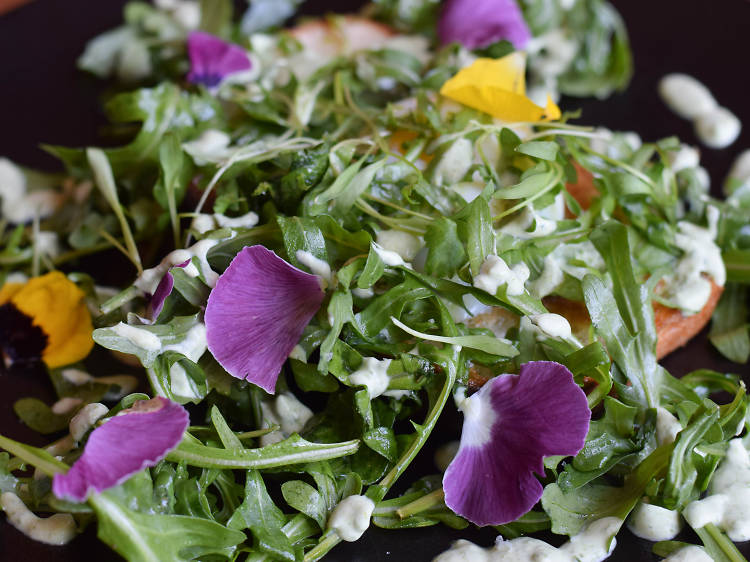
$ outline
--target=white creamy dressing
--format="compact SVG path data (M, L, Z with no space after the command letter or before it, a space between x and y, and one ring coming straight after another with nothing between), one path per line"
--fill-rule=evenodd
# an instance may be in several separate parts
M503 233L521 239L527 239L550 235L556 231L557 227L556 220L552 220L544 217L541 213L536 212L532 205L527 205L520 213L511 220L501 226L498 230ZM532 224L534 225L534 230L528 231Z
M339 502L330 514L327 524L327 528L334 531L343 540L349 542L357 541L369 527L370 521L375 505L373 501L365 496L361 495L351 495Z
M385 393L390 382L390 377L387 372L391 363L391 359L384 359L380 360L373 357L365 357L362 362L359 368L349 375L349 382L353 385L366 387L371 399L375 398Z
M484 189L485 185L483 182L477 181L466 181L456 183L451 186L453 190L457 192L468 204L481 195Z
M409 267L409 266L398 253L386 249L382 247L377 243L373 242L372 247L386 266L395 267L400 266L404 266Z
M728 178L745 184L750 178L750 149L746 149L735 159L728 174Z
M154 0L154 5L161 10L171 13L172 17L183 27L187 30L193 30L198 28L200 24L201 16L200 2L195 0Z
M478 288L485 291L494 296L500 286L507 285L506 291L508 295L513 296L523 294L525 290L524 284L530 275L529 267L521 261L510 268L503 259L496 255L488 255L480 268L480 272L473 278L473 285Z
M472 164L474 153L472 143L468 138L461 137L453 142L440 156L432 170L432 182L438 185L450 185L461 181L468 172Z
M325 261L304 250L297 250L295 255L297 260L303 265L307 267L314 275L318 276L321 287L324 291L333 281L333 276L330 265Z
M152 295L163 277L171 267L182 263L196 257L201 267L200 273L191 263L183 269L189 277L196 277L202 273L208 286L213 288L219 276L210 267L207 260L207 252L220 241L215 239L204 239L185 249L180 249L170 252L156 267L144 270L134 282L134 286L145 293Z
M549 295L563 282L565 273L580 280L593 269L601 271L605 268L604 261L592 243L588 240L583 242L574 244L561 244L545 257L543 264L543 270L538 278L528 283L528 289L530 293L540 298ZM574 264L573 261L587 265L585 266Z
M640 501L628 518L627 525L628 529L635 535L641 538L651 541L661 541L670 540L676 536L680 531L682 527L682 520L678 511L668 509Z
M658 92L662 99L672 111L684 119L693 120L703 114L709 113L718 107L718 103L706 86L691 76L679 73L674 73L663 76L659 83Z
M46 518L37 517L24 503L17 495L11 492L3 492L0 496L0 506L6 513L8 522L31 539L47 544L56 545L66 544L76 536L76 525L73 516L67 513L58 513Z
M685 169L689 169L698 167L700 160L700 154L697 148L685 144L681 144L679 149L668 153L668 160L673 171L676 173Z
M526 46L526 51L532 55L529 59L532 72L539 75L543 78L555 78L566 71L579 51L579 41L561 28L557 28L529 40ZM536 102L540 105L544 106L546 98Z
M351 291L353 295L359 298L364 299L368 299L374 297L374 292L372 288L367 288L363 289L359 288L353 288Z
M145 329L119 322L118 324L110 328L115 334L125 339L135 346L145 350L153 352L161 350L161 341L157 335Z
M214 215L210 214L202 213L197 213L193 218L191 222L191 229L200 234L216 229L216 223L214 219Z
M34 234L34 247L36 252L41 255L45 255L54 258L60 255L61 251L59 241L59 236L56 232L50 231L39 231Z
M51 189L40 189L29 191L27 179L22 170L7 158L0 157L0 198L3 204L0 208L3 218L14 224L23 224L32 221L35 217L44 218L54 213L62 203L62 195Z
M82 370L71 368L61 370L62 377L68 382L77 386L89 383L112 385L119 387L119 391L109 390L103 398L107 400L118 400L124 396L131 393L137 387L138 381L133 375L114 375L99 377L94 377Z
M406 262L412 262L423 245L422 241L418 237L406 232L398 230L380 230L376 236L376 241L378 245L387 251L394 252L400 256Z
M730 440L726 455L719 465L709 485L708 494L704 499L690 502L682 514L692 527L699 528L711 523L726 532L729 538L735 542L750 540L750 457L740 438Z
M592 522L558 549L540 540L529 537L521 537L510 540L504 540L499 536L494 547L483 548L463 539L454 542L451 548L434 558L432 562L520 562L524 561L545 562L600 562L608 557L614 549L616 542L614 537L623 521L615 517L607 517Z
M726 273L720 250L714 241L715 234L711 228L706 229L681 220L678 224L679 233L675 237L675 245L684 252L674 268L674 272L664 276L664 286L661 290L665 298L686 313L694 313L700 311L709 299L711 292L711 282L701 274L709 275L717 285L723 286L726 279Z
M207 129L199 136L196 139L182 143L182 149L191 156L196 165L201 166L211 163L215 163L229 158L236 150L229 147L231 143L231 137L223 131L215 129Z
M674 442L678 433L683 429L682 425L678 419L665 408L661 406L657 407L656 428L656 436L658 444L662 445Z
M540 299L552 293L564 280L564 273L560 264L552 252L545 257L542 271L538 277L532 281L528 282L527 287L530 294Z
M57 401L51 406L51 410L53 414L60 415L66 414L70 412L83 402L82 398L67 397L63 397Z
M572 338L572 332L571 327L567 319L560 315L553 313L544 313L530 316L529 318L534 326L545 335L552 338L567 339Z
M72 437L76 442L80 441L89 430L93 427L96 422L108 413L109 408L103 404L97 402L88 404L81 409L69 422L69 431Z
M269 427L273 425L279 425L279 429L264 435L260 439L261 447L287 439L293 433L297 433L301 431L314 413L290 392L284 392L273 398L262 402L261 407L263 418L263 427Z
M681 548L675 551L661 562L714 562L712 557L708 555L704 548L696 545L689 545Z
M237 217L230 217L220 214L214 214L213 219L219 227L234 228L250 228L254 226L258 223L259 218L256 213L252 211Z
M497 168L500 161L502 151L498 135L494 133L488 133L479 137L475 143L475 146L473 162L477 164L484 164L485 160L492 168ZM472 180L480 182L484 185L484 182L481 182L481 175L476 172L472 176Z
M695 133L702 142L708 147L718 149L724 148L732 144L740 134L742 126L740 120L729 110L723 107L719 107L713 111L698 117L694 122Z
M673 112L686 119L693 121L696 134L703 143L712 148L723 148L733 143L739 135L741 128L741 124L738 118L726 108L720 106L706 86L691 76L684 74L675 73L664 76L659 83L658 91L663 100Z
M147 44L137 37L133 37L122 45L118 55L116 70L118 78L124 82L129 83L137 82L150 76L153 70L150 53Z

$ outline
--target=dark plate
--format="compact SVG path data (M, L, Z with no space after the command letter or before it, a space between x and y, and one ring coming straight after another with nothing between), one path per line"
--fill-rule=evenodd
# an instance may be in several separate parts
M75 70L74 62L89 38L120 23L123 0L38 0L0 18L0 154L22 164L56 170L56 161L37 148L40 143L76 145L95 144L102 117L97 98L97 83ZM615 0L628 25L636 63L636 73L629 90L606 101L566 99L561 105L566 109L583 108L582 122L636 131L649 140L677 134L687 143L698 144L690 124L671 113L656 96L656 82L665 73L678 71L690 73L709 85L719 102L730 108L750 127L746 41L750 33L750 3L743 0L724 0L720 3L701 0ZM489 546L497 535L490 530L469 530L458 532L440 526L399 532L370 529L359 542L336 547L326 559L333 561L426 561L449 546L452 540L464 537ZM3 519L0 523L0 559L57 561L78 560L115 560L119 558L98 541L92 528L65 547L52 547L33 542L9 526ZM4 435L38 445L46 441L20 424L12 413L12 404L17 398L34 395L52 402L52 390L44 377L23 379L0 377L0 430ZM663 362L667 369L678 376L701 366L743 375L750 384L750 369L723 360L708 343L705 332ZM736 154L750 145L750 132L746 128L734 146L721 151L703 150L702 160L711 175L715 195ZM610 561L655 560L650 551L651 543L637 539L624 530L619 537L619 544ZM360 2L309 0L305 6L306 13L353 10ZM438 443L457 436L458 419L455 424L447 423L438 427L432 440ZM431 455L427 450L422 456L424 462L402 477L405 482L430 469ZM739 546L745 555L750 556L750 542ZM547 538L561 543L560 536Z

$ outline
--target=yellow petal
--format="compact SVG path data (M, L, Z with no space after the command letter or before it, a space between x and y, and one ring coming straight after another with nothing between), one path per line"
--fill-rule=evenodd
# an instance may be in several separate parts
M24 287L24 283L9 282L11 283L5 283L0 289L0 305L4 304L10 301L13 296Z
M444 84L440 91L442 95L507 122L529 122L560 118L560 110L548 96L546 109L534 104L525 94L525 55L517 51L499 59L479 58L471 65L461 70Z
M91 318L85 302L85 294L61 272L53 272L31 279L12 295L10 301L17 309L31 318L33 324L40 327L49 338L43 354L43 359L49 368L53 368L75 362L87 356L93 346L92 332L93 328Z

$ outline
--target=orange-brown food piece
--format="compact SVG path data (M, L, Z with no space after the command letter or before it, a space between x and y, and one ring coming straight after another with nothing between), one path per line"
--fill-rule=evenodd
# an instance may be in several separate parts
M574 183L567 183L565 188L581 206L584 210L589 208L593 200L599 193L594 184L594 178L592 174L575 161L572 161L577 173L577 181ZM566 208L566 218L573 218L573 215Z
M363 17L350 15L327 19L322 18L311 20L292 28L288 32L301 43L304 49L310 50L322 56L332 56L380 46L390 37L395 34L394 30L385 25Z
M711 281L711 293L706 304L698 313L686 317L679 310L667 307L659 303L654 303L654 312L657 337L657 358L662 358L676 349L683 346L692 338L700 332L710 319L723 291L722 287Z
M685 344L700 332L710 319L724 289L711 280L711 293L706 305L697 313L686 317L679 309L670 308L657 302L653 303L655 328L657 336L656 356L660 359ZM574 335L584 342L588 340L588 333L591 321L584 303L554 296L543 299L544 306L551 312L565 317L570 324ZM585 210L599 194L594 184L593 176L576 162L573 162L578 174L578 182L566 184L566 189ZM496 308L472 319L470 325L478 327L491 328L512 323L513 314L504 309ZM481 387L489 378L479 369L471 368L469 375L469 387L474 388Z

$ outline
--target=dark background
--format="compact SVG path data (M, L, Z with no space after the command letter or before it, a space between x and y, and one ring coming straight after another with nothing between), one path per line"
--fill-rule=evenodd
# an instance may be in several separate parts
M612 129L635 130L647 141L675 134L688 143L698 145L690 124L670 112L656 96L658 78L671 71L691 74L709 86L719 103L733 110L747 126L733 146L723 150L702 149L702 162L711 174L713 191L716 195L735 156L750 145L749 68L750 2L743 0L614 0L628 26L637 70L628 91L605 100L563 99L562 109L583 109L581 123L603 125ZM120 23L123 0L37 0L0 18L0 154L24 165L51 170L60 169L56 161L37 147L41 142L74 146L96 144L103 120L98 101L98 82L76 71L75 61L89 38ZM405 531L369 530L359 542L337 546L326 559L333 562L356 561L426 561L447 548L454 539L465 537L487 546L492 544L497 533L487 529L456 532L438 525L430 528ZM118 560L116 555L96 539L93 528L65 547L53 547L33 542L8 525L0 515L0 560L36 559L45 561ZM40 446L47 440L22 426L12 412L12 402L23 396L37 396L51 403L54 399L50 383L42 377L0 378L0 433ZM750 382L749 368L724 361L708 343L705 332L662 362L676 376L702 366L741 374ZM623 529L619 536L619 545L610 561L652 560L649 542L638 540ZM360 2L308 0L303 11L308 14L355 10ZM458 425L439 425L431 441L442 442L455 437ZM419 474L420 466L402 477L405 484ZM750 555L750 542L739 546L746 556ZM430 471L430 454L424 454L425 471ZM563 542L560 537L547 537L555 543ZM686 534L685 540L698 541Z

